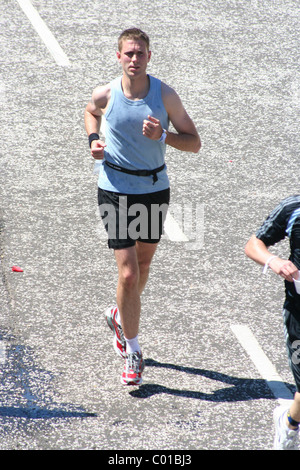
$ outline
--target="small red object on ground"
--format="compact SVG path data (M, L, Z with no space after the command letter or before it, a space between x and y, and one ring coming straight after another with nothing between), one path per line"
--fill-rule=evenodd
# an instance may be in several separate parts
M12 271L19 272L23 272L23 269L17 266L12 266Z

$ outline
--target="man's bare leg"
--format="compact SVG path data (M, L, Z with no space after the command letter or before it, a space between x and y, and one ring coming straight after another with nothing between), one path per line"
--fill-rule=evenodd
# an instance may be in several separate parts
M139 273L140 273L138 289L140 296L144 289L148 279L150 270L150 266L157 247L158 243L153 244L149 243L137 242L136 245L137 254L139 267Z
M138 334L140 314L141 307L140 296L138 291L139 279L139 268L136 250L135 246L132 247L115 250L115 256L118 268L117 300L123 332L125 337L129 339L134 337Z
M124 336L128 339L135 338L138 334L141 309L141 301L140 296L145 286L148 279L151 261L156 250L158 244L152 244L137 242L135 246L123 249L115 250L115 256L118 268L119 275L117 289L117 303L120 315Z
M300 393L296 391L293 402L290 408L290 412L291 416L295 421L300 422ZM286 423L290 429L296 429L298 428L293 426L288 422Z

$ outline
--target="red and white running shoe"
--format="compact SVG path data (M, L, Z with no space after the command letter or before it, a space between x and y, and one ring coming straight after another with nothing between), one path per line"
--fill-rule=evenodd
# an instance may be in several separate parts
M121 379L121 383L124 385L140 385L142 382L142 373L144 369L145 364L143 358L142 353L136 352L126 354L124 368Z
M127 357L126 356L126 343L121 325L117 322L116 317L118 311L118 307L109 307L104 312L106 319L108 325L113 332L114 336L113 338L113 342L114 348L117 354L123 358Z

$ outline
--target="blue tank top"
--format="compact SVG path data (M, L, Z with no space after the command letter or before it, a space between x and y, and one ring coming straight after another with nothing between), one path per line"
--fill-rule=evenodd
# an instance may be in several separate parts
M105 114L105 146L104 159L123 168L131 170L152 170L163 165L165 160L166 145L143 136L142 129L144 120L150 115L159 119L163 128L168 130L169 118L163 103L161 93L161 81L149 75L150 87L147 96L143 99L134 101L125 97L121 85L122 78L119 77L111 82L111 95L109 104ZM109 167L102 160L99 170L98 186L105 190L128 194L143 194L168 189L169 183L166 168L157 174L158 179L153 185L153 177L133 175L121 172Z

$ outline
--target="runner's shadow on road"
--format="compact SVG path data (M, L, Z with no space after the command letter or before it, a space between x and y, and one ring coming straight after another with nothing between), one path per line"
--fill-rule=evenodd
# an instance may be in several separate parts
M30 407L26 408L27 407L0 406L0 417L26 418L29 419L41 419L64 418L79 418L96 417L97 415L93 413L89 413L79 409L73 410L68 410L62 408L64 407L53 409L42 408L40 407L34 408Z
M186 374L190 374L220 382L229 386L225 388L224 387L211 393L205 393L200 391L184 390L176 388L172 388L157 384L144 384L134 391L130 392L130 395L136 398L144 399L159 394L167 394L186 398L190 398L207 401L218 402L229 402L248 401L262 398L267 399L275 399L265 380L261 379L255 379L239 378L217 372L204 369L200 369L189 367L179 366L167 363L161 363L149 358L145 360L146 367L153 367L171 369L175 371L179 371ZM291 384L284 384L289 388L293 390L294 386Z
M56 418L81 418L96 417L96 414L88 412L83 408L72 403L58 403L53 400L54 389L51 384L54 378L53 373L37 366L35 362L35 354L33 348L19 344L11 336L3 334L0 330L0 417L33 419L42 420Z

